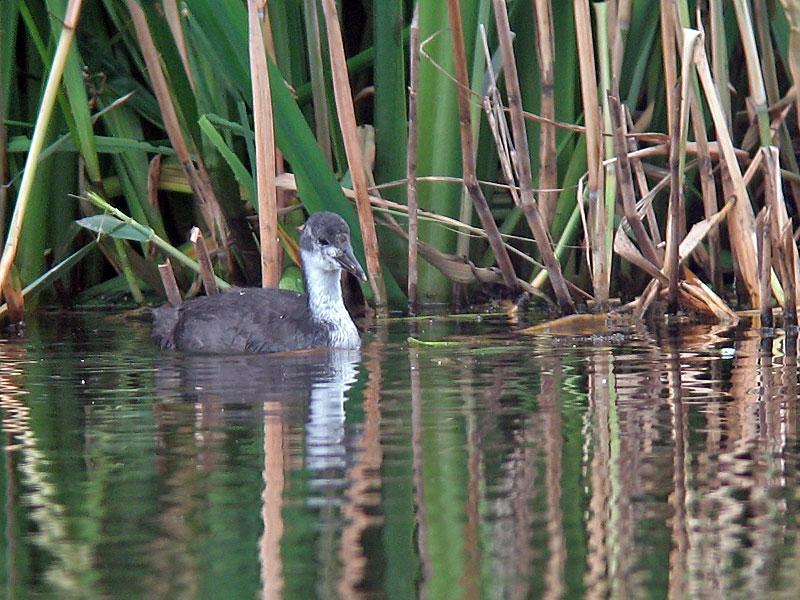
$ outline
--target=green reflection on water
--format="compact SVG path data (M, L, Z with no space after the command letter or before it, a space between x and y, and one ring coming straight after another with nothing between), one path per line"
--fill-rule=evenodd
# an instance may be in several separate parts
M197 358L156 352L150 345L146 323L84 315L33 326L24 340L0 341L0 407L3 429L0 587L6 597L107 598L385 597L390 598L578 598L605 593L654 598L718 591L740 598L762 589L770 597L790 597L798 582L794 562L798 552L797 368L785 357L759 354L759 339L746 331L689 330L679 339L629 333L618 340L513 336L504 322L400 322L369 338L358 356L242 357ZM408 336L459 341L457 346L408 347Z

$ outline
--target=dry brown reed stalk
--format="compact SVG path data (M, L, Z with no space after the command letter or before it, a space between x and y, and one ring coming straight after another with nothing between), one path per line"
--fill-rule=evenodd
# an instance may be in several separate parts
M677 49L676 43L677 35L677 21L674 0L660 0L661 45L666 96L668 131L673 131L673 121L675 117L677 108L674 104L674 98L672 94L678 82Z
M734 0L733 2L744 55L750 92L749 100L755 112L758 128L760 142L762 146L771 144L771 133L769 127L769 117L767 111L767 100L766 91L752 20L747 2L743 0Z
M784 9L784 14L789 25L790 31L789 47L787 53L789 70L792 76L793 84L792 88L794 93L795 105L795 114L798 120L798 128L800 131L800 2L797 0L779 0Z
M783 253L782 259L784 263L783 269L786 275L784 283L785 298L784 313L784 327L787 329L797 326L797 303L796 299L797 283L796 275L797 269L797 247L793 235L791 224L787 223L782 232L783 244Z
M192 70L190 66L188 54L184 32L180 20L180 16L177 4L177 0L163 0L162 4L166 20L174 40L189 83L193 91L196 93L196 86Z
M455 283L470 284L504 284L504 277L495 268L479 268L461 256L442 253L437 249L418 241L418 249L421 256ZM482 229L449 217L418 209L418 216L459 231L464 231L470 235L488 240L488 234ZM374 209L401 213L409 211L407 205L398 203L373 195L368 197ZM278 187L288 191L297 192L297 185L294 175L286 172L277 178ZM503 242L507 252L514 253L520 258L539 268L543 267L528 255ZM517 279L517 284L520 288L549 302L550 300L535 288L523 280ZM400 236L405 238L409 235L391 218L384 223ZM576 293L588 299L590 295L567 281L568 286ZM348 188L342 188L342 193L350 200L355 200L355 192ZM534 241L526 238L517 238L527 242Z
M327 33L335 100L347 158L356 197L356 203L364 245L369 280L378 312L385 312L387 305L386 289L381 267L376 230L368 195L367 177L363 163L363 158L358 139L358 132L342 39L335 0L322 0L322 4Z
M772 258L770 234L770 222L769 207L765 206L758 214L756 220L756 230L757 242L760 302L759 310L762 327L769 328L773 327L770 285L770 278L772 266Z
M490 130L494 139L503 177L507 183L507 189L515 206L520 206L521 202L519 189L515 184L515 179L511 156L514 149L505 114L505 109L498 89L485 30L482 26L481 35L489 83L488 88L482 102ZM485 185L485 181L480 183Z
M588 172L587 187L589 210L589 228L586 235L591 257L590 263L593 287L596 300L601 307L607 306L609 297L610 277L610 266L607 260L607 250L605 242L606 216L606 208L600 192L603 188L604 170L602 162L602 124L598 99L598 91L595 56L592 37L592 28L588 0L574 0L574 6L581 87L586 131L586 145Z
M418 275L418 211L416 180L417 172L417 96L419 81L419 56L420 44L419 21L419 4L416 4L410 27L409 72L408 126L407 175L408 236L408 279L407 290L409 306L412 313L416 312Z
M517 280L513 266L498 229L476 177L476 168L473 147L470 108L470 91L468 79L460 8L457 0L448 0L448 9L453 45L453 53L460 119L460 131L464 184L471 196L474 206L487 235L505 284L511 290L517 289Z
M700 180L702 200L704 211L704 215L708 220L718 209L717 190L713 170L713 165L709 151L709 144L704 119L699 107L699 99L696 97L693 86L690 90L690 113L694 135L696 140L698 168L698 176ZM722 289L722 275L719 260L721 250L719 232L715 229L708 234L708 273L713 289Z
M127 4L142 53L170 142L185 173L190 186L198 202L199 209L214 240L219 239L219 245L225 249L231 263L230 254L227 250L227 230L224 218L199 153L195 152L197 167L193 161L189 145L182 129L176 108L172 101L170 89L162 69L160 57L150 32L145 15L137 0L128 0Z
M540 113L545 120L540 124L539 135L540 150L539 177L539 188L552 189L557 188L557 156L555 118L555 47L551 3L547 0L534 0L534 13L537 31L536 40L536 48L540 71L541 94L540 98ZM539 193L538 204L548 227L555 214L558 192L553 190Z
M256 178L259 213L259 234L261 246L261 267L262 287L277 287L281 275L280 264L280 247L277 234L277 197L275 163L274 126L270 84L262 24L257 0L248 0L248 39L253 105L256 163Z
M82 0L70 0L67 6L62 29L53 58L41 102L23 172L11 222L6 237L0 264L0 292L6 290L11 270L15 260L24 219L47 134L53 109L59 92L61 79L79 20Z
M622 66L625 46L625 42L630 25L632 6L632 0L617 0L616 11L609 11L610 27L613 33L613 38L611 50L611 77L617 87L621 78ZM619 96L619 90L615 88L614 94Z
M627 141L629 157L639 192L639 195L643 198L649 195L650 191L642 161L635 156L638 149L638 141L634 138ZM647 219L651 238L656 247L656 251L660 261L663 262L663 249L658 248L662 241L658 222L651 202L644 209L644 213ZM629 129L633 127L633 121L629 111L627 114L628 120L627 124Z
M776 289L776 295L781 305L785 307L789 304L789 288L796 289L798 274L794 268L788 268L788 264L796 265L800 262L796 245L786 246L782 236L787 228L791 232L792 226L786 207L779 164L779 150L775 145L761 148L760 154L764 170L764 187L765 205L770 208L771 220L770 225L772 233L772 253L778 264L777 272L780 277L784 290ZM798 302L795 296L795 304Z
M732 323L738 322L738 315L712 290L704 283L690 270L684 267L683 272L683 279L680 283L680 300L683 305L702 314L707 314L714 317L721 322Z
M736 258L735 263L741 275L741 279L751 304L755 306L759 304L758 280L755 253L755 241L754 237L755 227L753 210L736 156L726 118L710 69L705 51L702 43L696 43L693 59L713 122L717 138L723 157L722 181L726 198L729 187L731 195L735 197L734 215L728 221L732 249Z
M512 42L512 37L504 0L494 0L494 9L498 35L504 68L503 69L509 106L515 151L512 155L515 165L520 188L520 204L549 274L551 283L559 305L564 314L575 313L575 306L567 288L558 260L555 255L547 226L534 197L532 189L532 178L529 149L522 108L521 94Z
M327 89L325 85L322 62L322 45L320 37L320 33L317 0L304 0L303 8L306 30L306 40L308 48L310 78L313 92L312 99L316 138L328 165L333 165L332 155L329 116L327 98Z
M723 0L709 0L709 14L711 38L710 47L711 51L714 79L717 84L719 96L728 127L730 127L732 119L731 101L729 87L730 80L729 76L728 53L723 11Z
M258 13L262 18L262 26L261 26L263 41L268 57L277 65L277 60L272 29L268 7L268 0L257 0ZM274 171L277 176L285 171L285 162L283 154L277 145L273 143L274 165ZM280 191L276 190L276 203L278 212L289 204L291 199ZM278 268L282 270L282 253L278 250ZM325 117L327 124L327 110L326 108Z
M215 279L213 268L209 253L201 230L197 227L193 227L190 233L190 240L194 248L197 261L199 265L201 277L206 295L216 295L219 291Z
M793 86L783 98L781 98L776 64L778 65L772 43L771 15L765 0L755 0L753 4L753 13L758 34L759 47L762 53L762 66L764 74L770 116L775 116L775 112L784 112L780 107L793 104L791 98L797 88ZM787 170L796 175L800 176L800 167L796 158L792 138L784 117L776 124L774 118L769 128L776 133L781 151L781 161ZM796 36L792 29L792 15L787 13L786 17L789 27L788 65L791 75L792 62L799 59L791 55L792 51L800 52L800 45L794 49L792 41ZM800 182L791 178L787 179L795 206L800 208ZM800 2L795 2L794 7L800 18Z
M169 258L163 263L158 265L159 274L161 278L162 283L168 302L172 306L178 306L182 301L181 295Z
M685 214L684 186L685 176L685 150L688 134L692 56L696 45L702 39L699 32L684 28L682 38L682 53L681 74L678 86L672 90L672 106L678 109L678 116L669 121L671 139L669 161L671 180L667 228L665 271L669 280L668 299L671 310L677 310L678 279L679 241L683 234L682 220Z
M24 296L21 289L19 280L15 269L12 273L3 283L2 288L2 294L6 302L5 307L10 323L15 324L24 322Z
M623 212L645 257L657 268L661 268L661 261L656 251L655 245L646 230L637 210L626 137L627 129L627 120L624 107L617 97L609 95L609 104L614 134L615 149L617 158L616 171L620 194L622 198Z

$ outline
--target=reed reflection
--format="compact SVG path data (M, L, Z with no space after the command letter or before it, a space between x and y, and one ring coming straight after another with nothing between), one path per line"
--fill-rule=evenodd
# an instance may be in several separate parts
M0 408L2 415L3 450L5 455L4 489L5 554L6 584L5 597L12 598L26 596L33 579L41 579L57 593L66 597L96 598L100 596L90 583L97 575L92 558L95 550L94 539L88 540L75 536L68 523L71 507L65 504L51 469L51 462L31 422L31 411L26 383L26 365L29 361L27 348L19 342L0 342ZM52 558L42 568L42 573L30 573L27 543L32 543L38 550ZM18 565L17 558L22 558L22 566Z
M222 476L231 468L231 443L240 444L257 430L250 428L261 421L263 463L260 501L261 533L257 541L262 598L281 598L284 594L287 572L283 562L283 551L296 531L286 522L287 512L309 510L318 513L319 527L324 533L310 563L320 565L318 588L334 590L347 572L354 589L363 573L363 551L358 551L359 537L348 538L350 496L363 503L363 498L351 489L359 485L358 477L348 477L348 472L375 449L358 447L365 435L346 431L345 403L358 375L361 352L340 350L279 355L248 355L222 357L169 355L157 373L158 389L165 400L157 405L162 468L168 491L162 496L164 536L155 541L156 557L173 556L169 564L181 564L181 578L158 575L159 581L175 582L173 592L180 598L194 595L203 576L193 563L198 531L190 529L176 530L174 523L188 524L196 520L197 500L207 479ZM287 505L287 495L293 495L293 473L301 473L305 508ZM344 551L331 555L325 548L340 532ZM198 479L196 469L200 467L206 476ZM290 540L284 539L289 527ZM184 435L174 435L176 428Z

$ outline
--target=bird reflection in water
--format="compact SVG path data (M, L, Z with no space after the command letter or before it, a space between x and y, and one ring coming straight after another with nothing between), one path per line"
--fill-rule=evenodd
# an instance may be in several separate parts
M364 573L354 573L347 563L347 556L357 557L358 566L363 566L363 549L344 549L347 539L360 544L360 535L347 536L351 513L363 511L347 505L360 501L353 488L363 488L352 476L362 471L364 427L346 428L346 405L358 381L362 350L321 349L311 351L280 354L256 354L225 356L193 355L163 355L164 361L156 373L159 396L164 399L162 423L169 423L175 410L170 404L192 402L196 467L208 473L224 469L223 442L240 437L241 429L263 420L263 473L262 512L263 532L259 544L263 598L280 597L284 586L281 551L285 530L284 511L294 472L302 471L307 507L318 511L323 531L342 536L339 557L317 550L317 560L329 562L319 572L335 574L334 580L318 582L326 589L341 592L343 581L359 582ZM192 450L171 448L162 454L163 461L177 460L191 454ZM175 482L171 494L186 495L186 481ZM181 502L168 501L177 510ZM168 436L163 436L163 444L170 444ZM328 546L323 539L319 546Z

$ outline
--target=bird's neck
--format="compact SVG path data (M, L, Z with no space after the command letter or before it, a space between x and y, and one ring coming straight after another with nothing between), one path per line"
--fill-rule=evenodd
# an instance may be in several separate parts
M360 343L358 332L343 302L341 287L341 272L322 269L315 265L315 257L303 251L304 275L309 308L312 318L329 328L333 346L357 348Z

